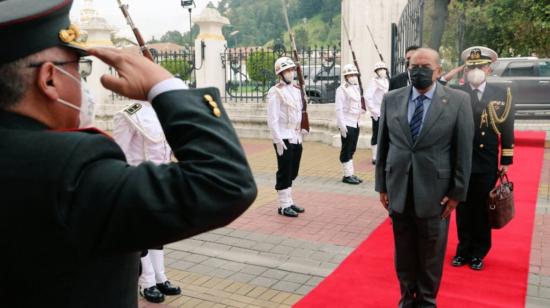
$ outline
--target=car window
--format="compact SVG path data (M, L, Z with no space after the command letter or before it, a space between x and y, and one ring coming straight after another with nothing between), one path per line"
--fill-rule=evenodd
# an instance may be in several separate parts
M502 75L502 76L515 77L523 76L524 77L536 76L535 69L535 62L527 61L521 61L519 62L511 62L508 66L504 71Z
M540 76L546 77L550 77L550 61L541 61L538 63L539 67L539 72Z

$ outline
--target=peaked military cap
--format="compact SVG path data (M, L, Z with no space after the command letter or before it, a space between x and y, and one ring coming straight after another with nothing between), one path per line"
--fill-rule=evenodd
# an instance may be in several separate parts
M64 46L76 50L81 56L86 54L83 44L78 42L79 32L78 28L70 23L69 13L73 0L0 0L0 64L11 62L48 48L56 46Z
M475 46L468 48L462 52L461 57L466 66L471 65L490 64L496 61L498 56L496 52L489 48L481 46Z

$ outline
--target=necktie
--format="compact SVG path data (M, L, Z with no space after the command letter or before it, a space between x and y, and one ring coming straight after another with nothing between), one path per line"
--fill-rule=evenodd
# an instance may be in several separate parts
M474 93L475 93L478 99L478 101L481 101L482 96L482 92L478 89L474 89Z
M419 95L416 99L414 112L410 122L410 130L413 141L414 142L415 142L419 134L423 119L424 108L423 101L428 98L424 95Z

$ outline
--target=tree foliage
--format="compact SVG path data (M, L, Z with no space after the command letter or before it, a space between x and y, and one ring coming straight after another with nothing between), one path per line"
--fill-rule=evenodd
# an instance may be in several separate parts
M249 53L246 61L247 65L246 69L248 75L251 80L256 81L263 83L268 83L276 79L276 76L273 70L274 64L278 56L270 52L260 51Z
M178 77L184 80L190 80L191 74L191 67L190 63L182 59L165 59L167 60L162 60L159 64L171 73L177 77Z

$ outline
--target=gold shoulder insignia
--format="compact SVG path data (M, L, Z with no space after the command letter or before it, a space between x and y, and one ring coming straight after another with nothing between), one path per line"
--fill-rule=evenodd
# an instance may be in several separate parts
M136 103L124 109L124 112L128 113L130 115L134 114L142 108L142 105L140 103Z
M212 97L211 95L207 94L206 93L203 97L204 99L208 104L212 110L213 114L217 117L220 117L222 113L218 106L216 102Z

